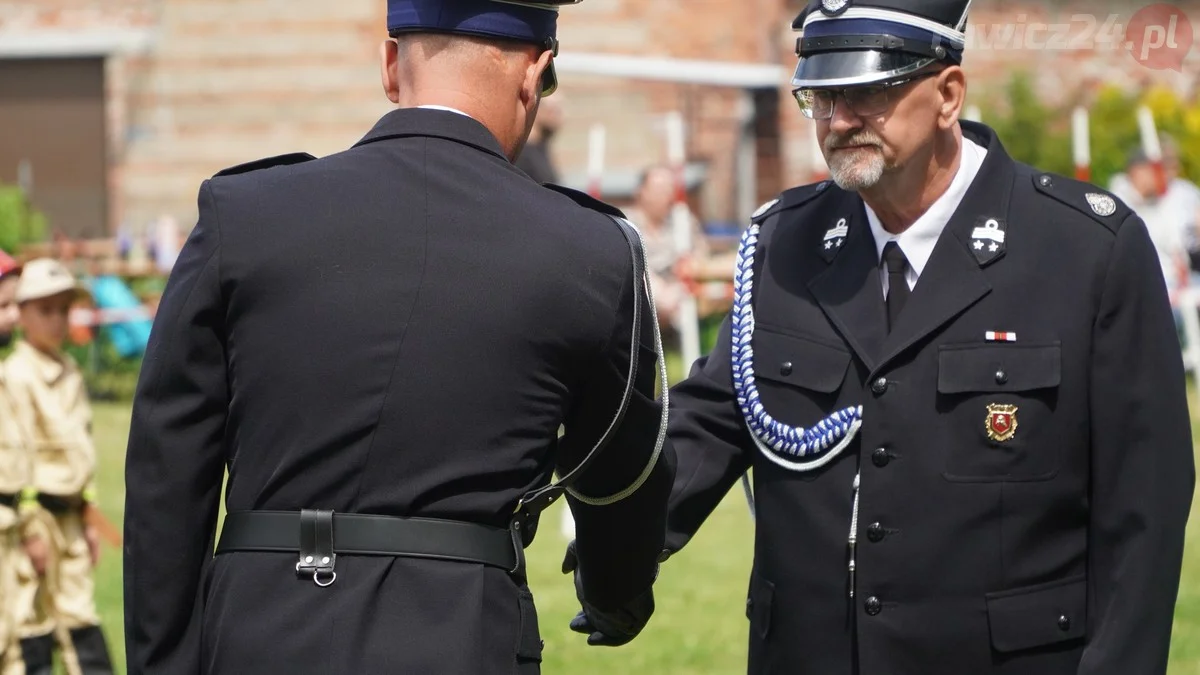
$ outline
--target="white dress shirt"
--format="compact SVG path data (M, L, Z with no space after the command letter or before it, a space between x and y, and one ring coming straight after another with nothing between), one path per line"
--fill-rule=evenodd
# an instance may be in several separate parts
M471 117L468 114L455 108L432 104L416 106L421 109L428 109L441 110L456 113L467 117Z
M882 261L883 248L890 241L896 241L909 263L906 276L910 290L914 287L946 225L957 209L981 167L987 152L985 148L964 137L960 166L948 189L906 230L897 236L887 232L871 207L863 203L876 246L880 269L879 273L885 298L889 288L887 268Z

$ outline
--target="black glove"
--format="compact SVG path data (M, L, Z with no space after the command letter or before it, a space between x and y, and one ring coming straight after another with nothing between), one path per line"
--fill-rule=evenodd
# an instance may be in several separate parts
M588 635L588 644L596 646L621 646L633 640L647 624L655 609L652 587L630 601L622 607L610 610L601 610L594 607L584 598L582 581L578 568L578 561L575 542L571 541L568 545L562 567L563 574L574 572L574 580L577 596L582 609L570 623L571 630Z

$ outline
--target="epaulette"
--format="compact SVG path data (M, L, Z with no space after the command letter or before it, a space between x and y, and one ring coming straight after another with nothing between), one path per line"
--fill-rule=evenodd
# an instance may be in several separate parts
M1032 178L1034 187L1037 191L1085 214L1115 233L1121 224L1131 212L1130 208L1118 198L1092 184L1055 174L1039 172L1033 174Z
M833 183L828 180L791 188L781 193L778 197L763 204L752 214L751 220L760 223L775 213L802 205L814 199L825 192Z
M317 159L309 153L291 153L255 160L224 169L216 173L213 177L226 176L246 173L272 167L297 164Z
M620 218L625 218L625 214L620 210L609 204L593 197L584 192L559 185L551 183L544 183L544 187L564 195L571 199L581 206L606 214Z

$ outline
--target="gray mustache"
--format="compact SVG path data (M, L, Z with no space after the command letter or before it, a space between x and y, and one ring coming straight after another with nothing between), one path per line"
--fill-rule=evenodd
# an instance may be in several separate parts
M825 146L826 150L832 150L852 146L858 146L863 145L877 147L881 146L880 140L870 137L864 137L845 139L846 140L829 137L826 141Z

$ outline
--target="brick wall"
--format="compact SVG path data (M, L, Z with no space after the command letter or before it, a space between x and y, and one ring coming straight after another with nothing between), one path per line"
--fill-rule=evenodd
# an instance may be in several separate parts
M112 225L123 222L137 228L166 213L188 226L194 220L196 190L201 180L224 167L266 155L302 150L321 155L341 150L356 141L389 106L378 83L377 50L383 31L385 0L104 0L0 0L0 53L6 39L44 35L130 33L149 39L149 47L117 47L108 58L107 73ZM676 109L685 116L689 157L707 163L709 177L695 200L705 219L740 219L735 177L735 144L740 130L737 89L565 74L560 92L567 122L554 147L556 161L567 174L578 174L586 165L588 128L597 121L607 124L607 168L632 174L649 163L666 160L662 115ZM776 63L791 72L795 34L789 29L798 0L590 0L563 10L560 33L564 51L613 53L748 63ZM1124 51L1003 49L976 49L967 60L971 100L991 111L988 94L1017 67L1035 68L1040 90L1051 101L1063 100L1090 83L1103 80L1134 88L1158 80L1189 92L1200 67L1195 49L1181 73L1145 70ZM773 119L760 120L758 199L809 178L813 129L794 106L785 78L779 85ZM1125 2L1068 3L1052 0L974 0L972 24L1068 23L1075 41L1088 26L1072 16L1085 12L1127 20L1138 5ZM1188 11L1200 33L1200 0L1173 2Z

